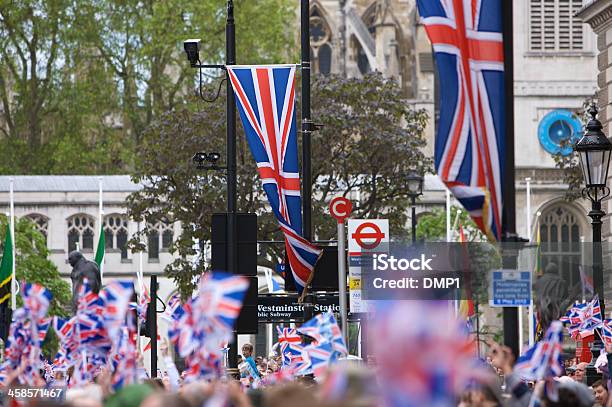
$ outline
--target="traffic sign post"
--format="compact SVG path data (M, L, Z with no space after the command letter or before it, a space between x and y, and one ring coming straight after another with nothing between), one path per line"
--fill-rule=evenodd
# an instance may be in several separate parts
M339 302L342 332L346 343L348 344L347 308L346 291L346 264L345 227L344 223L352 211L352 203L347 199L343 197L335 197L330 204L330 214L337 220L338 240L338 276L339 298Z
M361 276L362 261L367 259L362 256L374 253L383 253L388 251L389 235L389 227L388 220L384 219L349 219L348 224L349 280L349 304L351 313L367 313L367 302L362 301Z

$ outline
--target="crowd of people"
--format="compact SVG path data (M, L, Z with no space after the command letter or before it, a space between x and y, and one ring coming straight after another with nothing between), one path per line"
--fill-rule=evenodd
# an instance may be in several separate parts
M365 338L367 343L366 361L350 356L342 333L332 312L322 313L296 327L277 327L278 341L266 357L255 355L252 344L243 344L237 369L226 369L223 362L232 326L240 310L241 298L248 285L241 278L224 274L211 274L201 280L198 295L185 302L174 301L166 317L170 322L168 339L159 344L163 370L150 377L145 369L131 321L137 317L121 299L131 296L132 287L130 282L111 282L97 295L83 287L76 314L69 322L54 318L54 329L60 340L60 349L53 361L42 358L42 342L51 323L45 316L51 299L50 293L42 286L26 283L22 292L24 306L16 311L0 368L0 387L3 405L46 406L137 406L274 407L278 406L437 407L452 406L473 407L518 406L569 407L612 406L608 392L612 359L612 341L606 341L606 352L593 363L602 379L586 385L587 365L583 362L565 366L562 359L563 336L568 327L560 321L553 321L540 341L517 357L506 347L488 340L486 357L479 357L477 340L470 332L466 320L458 316L443 302L421 301L386 302L378 304L369 317ZM586 305L572 310L569 327L580 325L578 332L584 331L581 319L592 318L593 312L580 312ZM177 356L185 362L179 371L174 361ZM589 307L597 308L596 298Z
M243 345L239 359L239 374L233 377L186 382L174 363L168 343L164 341L159 347L165 370L158 372L159 377L149 378L139 358L138 381L113 392L110 371L101 367L91 382L70 387L71 371L50 377L41 372L36 383L39 388L60 388L64 391L61 397L53 399L18 397L7 397L10 389L17 395L22 388L16 381L26 364L10 374L2 391L2 405L96 407L203 407L233 406L238 407L283 407L340 406L374 407L385 405L385 396L381 391L379 368L372 358L367 363L357 359L344 359L329 368L321 378L315 378L311 375L292 377L282 375L282 356L275 349L266 357L254 355L251 343ZM505 406L612 407L612 399L607 395L610 382L606 365L601 365L598 371L603 377L590 385L586 385L587 363L583 362L566 367L563 375L554 379L556 398L553 402L546 381L525 381L514 369L515 358L510 349L491 341L487 341L488 353L483 361L484 371L462 391L457 392L455 404L431 404L437 406L486 407ZM396 405L414 406L408 395ZM612 362L612 346L607 349L610 353L604 358ZM404 368L408 371L412 368L408 365Z

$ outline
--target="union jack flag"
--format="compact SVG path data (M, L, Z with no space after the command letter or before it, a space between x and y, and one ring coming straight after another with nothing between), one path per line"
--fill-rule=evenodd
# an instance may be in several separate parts
M342 334L342 333L332 312L329 311L325 313L318 314L312 319L308 321L298 328L297 331L303 335L307 335L315 339L319 343L330 342L334 350L343 355L349 354Z
M438 175L470 214L480 229L493 241L501 238L502 194L505 124L504 110L505 105L501 0L417 0L418 10L434 50L438 72L442 85L440 99L440 115L435 146L435 164Z
M557 384L553 379L564 374L564 369L562 360L563 324L559 321L553 321L547 331L545 338L536 344L518 359L514 367L514 371L525 380L545 380L545 392L552 401L558 401Z
M309 282L316 262L321 251L302 237L302 223L300 189L298 166L295 103L295 66L278 65L276 66L227 66L228 72L238 102L239 110L248 143L257 163L258 171L270 204L284 235L287 254L294 278L300 293Z
M603 323L602 329L603 335L603 339L606 345L612 345L612 319L605 319Z
M51 316L46 318L43 318L38 321L37 326L39 346L41 345L45 338L52 320Z
M298 334L296 329L288 328L287 327L281 328L277 325L278 339L280 348L280 352L282 356L282 366L289 366L291 362L293 357L300 355L303 349L301 336Z
M599 300L597 296L595 296L590 303L589 303L582 309L582 313L579 317L580 321L579 331L581 336L584 337L594 334L594 329L602 327L602 318L600 304Z
M132 281L122 281L116 280L109 283L101 290L100 295L105 305L104 321L111 340L117 343L120 328L125 319L129 304L134 288Z
M332 343L328 342L322 343L314 343L304 347L303 354L306 354L309 362L310 368L315 377L321 377L326 371L330 364L336 360L338 354L333 348Z
M24 303L24 308L31 317L36 320L43 318L47 314L52 298L51 292L39 284L31 283L22 284L22 295Z

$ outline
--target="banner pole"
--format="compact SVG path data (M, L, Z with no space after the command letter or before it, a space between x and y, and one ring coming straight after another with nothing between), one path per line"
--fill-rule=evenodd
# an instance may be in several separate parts
M14 197L14 179L12 176L10 179L10 189L9 193L10 197L10 230L12 245L12 268L11 291L11 308L14 312L16 309L16 295L17 297L16 289L17 285L16 278L16 258L15 254L16 250L15 227Z

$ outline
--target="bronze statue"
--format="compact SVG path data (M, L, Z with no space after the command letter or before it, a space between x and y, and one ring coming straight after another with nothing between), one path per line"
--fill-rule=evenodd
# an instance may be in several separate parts
M72 251L69 255L69 263L73 268L71 273L72 287L72 310L73 314L76 313L78 301L79 289L84 279L86 279L93 292L98 293L101 287L101 275L98 265L94 262L85 259L79 251Z
M573 298L570 298L568 290L568 284L564 279L559 276L557 264L553 263L549 263L546 267L543 275L539 276L534 284L535 298L534 302L536 307L543 332L546 332L552 321L557 320L565 313L569 305L573 302Z

